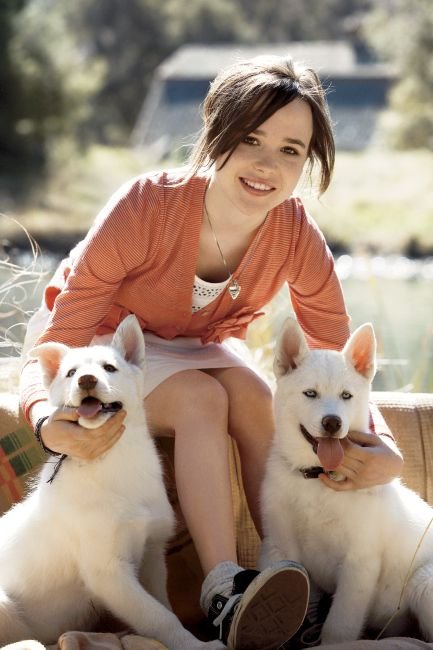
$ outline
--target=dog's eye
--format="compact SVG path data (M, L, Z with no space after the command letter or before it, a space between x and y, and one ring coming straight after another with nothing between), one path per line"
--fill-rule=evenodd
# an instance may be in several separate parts
M76 368L72 368L67 372L66 377L68 378L72 377L76 372Z
M303 394L309 398L313 399L317 397L318 395L317 391L313 389L309 389L303 392Z
M341 394L341 398L344 400L348 400L352 398L354 396L348 391L343 391Z
M113 373L117 371L117 368L111 364L107 364L109 363L105 364L104 365L103 367L106 372Z

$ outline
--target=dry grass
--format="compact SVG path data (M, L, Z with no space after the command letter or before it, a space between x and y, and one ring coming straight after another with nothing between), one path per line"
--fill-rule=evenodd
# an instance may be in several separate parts
M58 164L52 163L53 170L46 184L32 195L25 205L18 208L14 217L37 239L48 232L53 234L53 240L57 234L73 235L86 232L96 215L111 195L122 183L144 171L152 168L152 164L142 155L128 149L94 146L81 156L73 155L68 158L64 152L58 154ZM1 227L2 235L13 239L20 234L12 223L2 220Z
M384 252L403 252L411 240L417 240L420 248L433 252L433 152L425 151L401 152L370 151L363 153L338 152L334 179L330 188L321 200L305 196L307 206L331 242L339 243L353 251L369 249ZM159 164L130 149L117 149L95 146L80 156L68 156L61 152L47 185L14 215L35 237L46 232L71 234L85 232L110 195L126 180L146 170L162 166L168 167L179 163L169 161ZM1 223L2 236L13 236L9 225Z
M404 251L412 239L416 240L421 250L433 252L433 153L429 151L396 152L370 151L360 154L338 153L334 178L330 188L321 200L307 199L307 205L330 241L341 242L353 252L369 249L386 253Z

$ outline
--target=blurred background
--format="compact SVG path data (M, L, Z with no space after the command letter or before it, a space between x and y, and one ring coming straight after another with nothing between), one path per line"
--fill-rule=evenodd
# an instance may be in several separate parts
M200 127L200 103L219 68L234 59L265 53L288 53L316 68L327 90L337 143L337 163L332 187L319 200L310 185L298 188L308 208L321 227L332 249L354 327L367 320L374 324L379 346L380 367L375 382L376 389L433 391L433 2L427 0L164 0L1 0L0 13L0 357L18 356L29 314L40 302L43 286L58 261L84 235L100 208L123 181L148 169L181 165ZM251 350L269 371L275 334L290 307L286 289L270 303L267 316L255 323L249 339Z

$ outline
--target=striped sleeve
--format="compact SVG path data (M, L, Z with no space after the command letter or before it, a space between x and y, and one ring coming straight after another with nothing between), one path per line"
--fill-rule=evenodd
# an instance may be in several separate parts
M300 212L296 230L295 245L289 280L289 287L293 309L306 336L310 348L327 348L341 350L349 336L349 318L346 308L340 282L336 274L333 257L320 230L314 222L306 213L302 205L298 205Z
M100 324L104 319L113 303L117 291L127 274L146 260L156 255L158 240L159 213L162 208L160 194L149 180L142 178L128 183L117 192L98 216L87 236L72 252L67 264L62 265L45 292L51 303L52 313L47 326L38 340L37 344L47 341L58 341L74 347L88 345ZM23 366L20 384L20 403L26 419L30 422L29 411L36 402L46 399L46 392L42 385L38 362L31 360ZM63 273L67 267L68 273Z
M146 179L138 179L119 190L97 218L86 238L80 245L63 289L56 298L50 322L38 342L49 341L58 341L73 346L87 345L106 316L113 303L116 294L126 276L156 254L158 236L159 212L161 208L160 192L154 190L154 185Z

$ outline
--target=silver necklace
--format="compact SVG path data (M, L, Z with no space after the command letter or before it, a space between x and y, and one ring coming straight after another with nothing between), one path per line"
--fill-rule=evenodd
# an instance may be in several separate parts
M219 252L223 263L227 272L229 277L228 291L233 301L237 299L241 291L241 287L238 282L233 276L233 273L228 265L223 253L215 232L212 224L210 216L205 204L204 203L204 208L211 231Z

